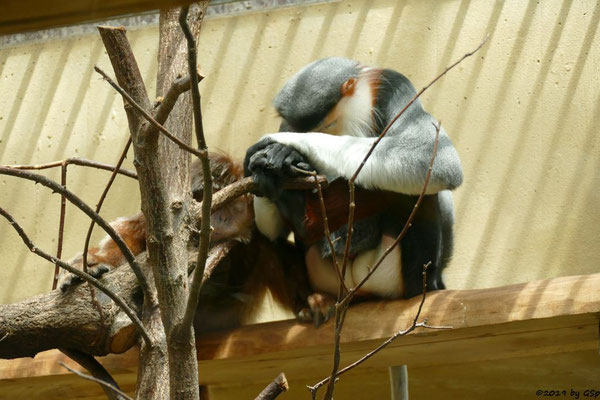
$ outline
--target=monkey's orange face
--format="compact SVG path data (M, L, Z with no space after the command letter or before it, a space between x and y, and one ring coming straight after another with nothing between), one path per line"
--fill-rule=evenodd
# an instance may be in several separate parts
M248 242L251 237L252 229L254 225L254 214L252 204L252 197L248 195L242 195L225 206L213 212L211 216L211 225L213 229L212 240L217 241L228 239L238 240L244 242Z

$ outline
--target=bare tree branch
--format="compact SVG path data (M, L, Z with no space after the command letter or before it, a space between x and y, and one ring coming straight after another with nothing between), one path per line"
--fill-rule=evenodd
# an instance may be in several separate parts
M189 6L181 7L179 18L179 23L186 39L188 52L188 68L191 79L192 109L193 110L195 131L200 151L199 159L202 167L203 181L202 216L198 252L197 265L192 282L183 320L178 329L178 334L183 341L192 336L192 326L199 299L200 291L204 278L204 271L210 243L211 229L210 223L212 196L212 178L206 142L203 131L200 98L197 77L197 60L195 40L187 21ZM208 7L208 2L203 2L204 7Z
M106 369L92 356L86 353L84 353L78 350L70 349L60 349L61 352L66 355L82 367L86 369L95 379L102 381L100 385L107 396L108 400L122 400L127 398L122 396L118 392L114 390L115 388L121 390L118 384Z
M56 257L61 260L62 254L64 235L64 229L66 214L66 199L64 195L61 195L59 225ZM65 162L61 162L61 185L66 188L67 184L67 166L68 166ZM52 290L55 290L58 282L59 271L59 267L55 265L55 269L53 277Z
M103 191L97 204L95 212L99 213L102 207L104 201L116 177L118 171L123 163L125 159L132 142L132 141L130 136L120 156L115 168L112 173ZM95 223L95 221L91 220L85 240L83 252L83 268L87 273L87 256L89 248L89 244L92 234Z
M213 212L226 204L230 201L242 195L253 191L257 189L257 187L250 176L235 182L220 190L213 195L212 206L212 210ZM315 186L315 178L309 173L310 177L298 177L285 180L282 184L282 188L286 190L312 190ZM321 188L326 188L330 185L325 176L320 175L316 176L317 181ZM306 173L303 169L302 171Z
M190 89L191 83L190 75L178 79L174 81L170 88L156 109L154 119L161 124L166 121L180 95ZM196 82L200 81L205 77L199 74L196 74L197 77Z
M355 182L357 177L375 149L381 140L387 133L391 127L418 98L430 87L440 79L448 72L463 61L465 59L471 56L481 49L481 48L487 41L489 37L489 33L478 46L472 51L465 54L459 59L449 66L429 83L413 96L405 106L388 124L383 130L363 159L363 160L351 178L351 182Z
M126 89L127 94L132 98L145 110L150 111L152 107L141 74L131 47L126 35L126 27L98 26L98 30L106 50L120 86ZM139 118L139 114L132 104L124 101L124 108L127 115L130 133L134 136L142 126L143 119Z
M179 23L186 39L188 54L188 63L189 75L191 79L191 91L192 97L195 132L199 149L206 149L207 147L204 134L201 107L201 98L198 87L199 82L197 68L197 52L195 39L187 21L189 10L189 6L185 6L181 8L179 16ZM205 2L206 7L209 3ZM206 8L202 12L204 12Z
M289 390L289 385L286 378L285 374L282 372L268 385L261 392L254 400L272 400L278 397L282 393Z
M346 372L356 367L373 356L391 343L400 336L404 336L416 329L418 327L434 329L451 329L451 327L442 326L436 327L427 325L427 321L425 320L419 323L417 322L420 316L426 297L426 275L427 269L431 262L428 262L423 268L422 288L423 292L420 303L412 323L409 328L397 332L381 344L361 358L338 371L335 375L336 379ZM324 379L313 386L308 387L311 392L314 395L318 389L326 383L331 381L331 376Z
M104 386L117 393L123 398L127 400L134 400L132 398L113 385L102 380L75 370L71 368L65 364L61 362L58 363L72 373L81 377L88 380L98 383L103 386Z
M145 322L157 339L157 344L152 348L143 345L140 350L140 366L137 393L142 398L198 399L198 389L197 363L194 339L185 341L179 340L177 331L184 318L190 286L181 283L187 278L188 262L186 248L190 234L191 198L189 191L189 150L198 155L199 151L189 146L192 133L189 96L180 97L164 125L146 122L152 108L146 94L144 84L124 29L101 28L101 33L119 85L139 106L139 111L130 101L124 101L133 140L137 172L139 177L143 213L146 217L148 252L161 309L144 306ZM160 23L159 66L157 76L157 97L167 93L173 82L186 74L187 65L184 48L185 44L177 21L180 11L176 9L161 10ZM195 7L189 12L193 15L192 30L197 33L204 13L197 13L201 7ZM157 127L163 134L165 130L187 146L173 146L170 139L152 131ZM145 112L145 116L140 115L141 110Z
M4 167L23 170L40 170L52 168L71 164L81 166L86 166L109 171L113 171L115 167L108 164L76 157L72 157L64 160L42 164L30 165L7 165ZM137 179L137 175L135 172L124 169L118 169L118 173L132 178Z
M109 179L106 186L101 195L96 207L95 212L99 214L105 199L116 177L118 169L122 166L132 142L131 138L130 136ZM88 272L88 265L87 261L89 246L94 226L95 226L95 221L91 220L86 236L82 256L82 267L84 272ZM90 292L91 300L96 307L102 320L104 318L101 305L97 301L94 288L90 286ZM62 196L62 202L66 199ZM62 185L66 187L66 182Z
M421 193L414 206L412 211L404 225L403 229L394 241L393 244L388 247L361 281L347 293L347 294L342 300L342 285L340 282L340 289L338 299L336 306L336 315L334 349L334 360L333 365L324 399L332 399L335 383L334 377L338 375L338 371L340 359L340 348L341 334L343 322L351 300L357 292L373 274L389 254L400 242L407 232L425 194L430 179L431 173L437 152L441 122L436 126L434 125L436 131L433 151ZM351 189L351 199L354 192ZM345 250L348 251L348 241ZM347 239L351 239L350 232ZM317 395L315 390L312 395Z
M46 177L27 171L4 167L0 167L0 175L9 175L33 181L51 189L56 192L65 196L68 200L92 219L106 232L117 245L123 254L128 263L131 267L140 283L143 293L151 296L152 292L145 276L134 256L124 242L108 222L95 212L86 203L73 193L61 185Z
M96 207L96 213L99 213L105 198L117 174L117 171L121 166L126 156L128 150L131 144L131 138L129 138L121 155L115 169L113 171ZM82 267L84 272L88 272L87 258L88 254L89 244L95 223L92 219L85 239L84 248L82 255ZM98 311L98 312L102 321L104 318L102 308L97 299L94 288L90 286L90 294L92 302ZM64 201L64 196L62 196L62 197Z
M425 194L426 189L428 185L437 151L441 122L436 127L436 133L433 152L422 190L417 201L402 230L392 245L388 247L360 283L350 290L343 299L341 299L344 283L341 279L340 286L338 300L336 307L336 327L334 351L334 362L327 389L324 399L328 400L332 399L335 382L334 376L338 374L337 369L339 365L340 355L340 347L341 327L350 302L354 295L374 273L383 261L400 242L411 225L412 221ZM347 234L342 270L342 280L344 275L349 255L350 244L353 231L350 226L350 222L353 221L354 214L355 180L376 147L381 140L386 134L395 121L413 104L419 96L450 70L466 58L470 56L479 50L487 40L487 35L480 45L473 51L466 54L446 69L426 86L416 93L403 109L392 119L384 129L365 156L363 160L349 181L350 200L349 215L348 219L349 223ZM314 399L316 392L311 390Z
M353 230L350 225L354 218L355 182L359 174L376 147L396 121L422 94L426 90L436 82L449 71L461 62L466 58L472 55L482 47L488 39L488 34L476 49L464 55L458 60L447 68L440 74L413 96L413 97L388 124L382 131L365 156L357 169L349 181L350 202L348 219L349 223L342 267L342 280L346 269ZM341 325L338 330L338 324L343 324L343 320L350 301L356 292L370 277L385 258L399 242L406 232L422 198L428 183L431 170L431 164L430 166L423 191L409 218L397 240L390 246L363 280L354 288L350 290L344 299L340 301L343 290L343 281L340 281L340 286L338 299L338 303L336 307L336 332L334 352L334 361L332 371L326 393L323 399L328 400L332 399L335 382L333 378L337 373L340 351L339 347L341 331ZM436 141L434 147L434 151L433 160L437 149L437 145L440 125L438 125L436 133ZM316 391L312 392L313 398L316 396Z
M334 349L332 372L330 373L330 377L337 376L341 357L341 334L347 312L349 307L349 303L343 305L340 307L336 307L335 320ZM332 399L335 384L338 380L334 379L329 381L324 398L327 399ZM316 390L311 392L314 400L316 397Z
M197 150L183 142L176 137L157 121L140 105L116 83L101 69L95 65L94 70L100 74L111 86L125 98L128 103L136 109L139 114L140 114L157 129L173 142L179 146L180 148L193 154L199 157L201 157L202 152Z
M66 188L67 168L69 164L92 167L112 171L116 169L117 173L137 179L137 173L94 161L72 157L64 160L42 164L32 165L8 165L7 167L16 169L29 170L39 170L57 167L61 167L61 184ZM57 244L57 258L62 258L62 252L64 232L64 227L66 211L66 198L61 195L61 199L59 223L59 228ZM58 278L59 267L57 265L54 272L52 287L52 290L56 289Z
M110 298L126 313L137 328L144 339L148 344L152 343L151 339L136 314L118 295L108 288L95 278L90 275L47 253L37 247L30 239L22 228L16 221L7 211L0 207L0 215L7 219L9 223L16 231L30 251L72 273L89 283L103 292Z
M348 371L356 367L386 347L400 336L404 336L418 328L442 330L447 329L452 329L452 326L433 326L427 324L427 319L425 319L421 322L417 322L420 316L426 297L426 270L430 262L424 266L423 277L423 294L416 314L410 327L406 329L397 332L377 347L356 361L343 368L336 374L336 378ZM313 388L317 389L329 380L330 376L314 386L310 387L311 392Z
M258 188L251 177L246 177L229 185L213 194L211 213L214 212L240 196L254 191ZM315 186L314 177L296 177L282 182L282 188L288 190L312 190ZM198 226L201 219L201 203L194 203L190 205L192 221L191 226ZM317 179L322 188L328 187L329 183L325 176L317 175Z
M348 289L345 283L344 275L340 267L337 257L333 242L331 238L331 234L329 226L325 204L321 185L318 179L317 172L313 170L311 174L313 178L315 186L316 186L319 200L321 213L323 218L324 232L327 239L328 243L330 249L333 262L340 284L340 290L344 290L344 293L348 291ZM349 229L351 229L351 221L349 221L348 224ZM351 203L351 207L354 205Z
M388 247L361 281L353 288L350 291L347 295L340 303L349 303L355 294L375 272L391 251L397 246L404 237L410 227L418 209L424 197L429 182L437 152L439 140L439 134L441 127L441 122L439 122L437 126L435 124L434 126L436 130L433 150L429 165L422 190L410 214L401 231L392 244Z

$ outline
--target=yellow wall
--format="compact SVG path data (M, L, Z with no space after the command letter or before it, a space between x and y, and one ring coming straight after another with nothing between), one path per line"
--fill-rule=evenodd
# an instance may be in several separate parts
M600 271L598 165L600 161L597 135L600 111L600 38L597 31L600 5L592 1L438 1L350 0L205 21L199 48L200 68L207 75L201 86L209 145L242 156L245 148L266 132L275 131L279 123L269 102L285 80L304 64L323 56L347 56L368 64L393 68L405 74L420 88L452 61L477 45L486 33L491 34L488 43L475 57L466 60L424 96L424 106L443 122L462 158L466 182L456 192L456 254L445 276L449 288L488 287L563 275L583 274ZM121 99L91 71L95 63L111 72L108 60L97 35L0 49L0 164L40 163L77 155L114 164L126 139L127 128ZM7 177L0 177L0 205L13 213L42 249L55 252L59 198L45 189ZM53 267L29 254L8 225L0 222L0 302L12 302L49 289ZM157 27L132 31L130 37L143 74L152 94L157 50ZM108 218L135 213L139 205L135 182L119 177L103 214ZM69 186L94 205L109 175L72 167ZM69 206L65 255L71 255L82 248L87 221Z

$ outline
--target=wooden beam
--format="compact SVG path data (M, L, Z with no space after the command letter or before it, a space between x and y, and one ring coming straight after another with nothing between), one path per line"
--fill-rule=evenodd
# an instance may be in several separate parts
M451 330L419 330L399 339L361 367L363 371L384 370L391 365L407 364L410 368L437 367L446 365L590 351L598 350L598 325L600 309L600 273L594 275L566 277L488 289L456 291L442 291L429 294L422 315L430 325L451 325ZM331 360L332 326L328 324L318 329L291 321L279 321L269 323L246 326L230 332L210 334L199 338L197 344L202 384L223 385L268 381L283 370L290 381L324 377L329 370ZM408 326L420 299L362 303L353 306L347 316L342 343L342 365L353 361L395 332ZM35 359L0 360L0 390L10 379L25 379L69 374L56 364L63 356L54 351L39 354ZM132 350L124 354L104 357L100 361L115 374L134 374L138 351Z
M73 1L52 0L3 0L0 15L0 35L12 34L20 32L44 29L55 27L102 20L121 15L125 15L164 8L170 8L192 3L193 0L84 0Z

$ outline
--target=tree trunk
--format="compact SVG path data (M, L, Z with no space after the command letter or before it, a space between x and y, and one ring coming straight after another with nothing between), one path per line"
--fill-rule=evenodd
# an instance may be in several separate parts
M110 272L103 280L140 315L150 340L141 342L136 396L140 399L199 399L198 372L193 328L183 336L181 327L189 296L188 269L188 242L196 223L198 207L192 200L189 187L190 155L161 134L126 99L125 108L132 137L134 159L141 195L141 208L146 218L147 238L147 255L141 256L145 273L155 284L143 294L130 267L118 268ZM0 306L0 358L34 356L37 352L53 348L70 348L94 355L123 352L136 342L136 329L126 315L105 295L96 290L100 311L90 300L89 286L85 284L69 289L66 294L56 291L14 304ZM179 10L162 10L160 18L160 48L158 62L157 97L164 96L178 78L188 75L187 44L178 22ZM100 27L99 30L120 86L147 114L155 114L132 51L123 28ZM190 144L192 135L192 112L190 94L181 95L169 116L168 111L156 114L156 118L180 141ZM197 38L208 1L190 8L189 23L193 33Z
M143 322L153 337L153 345L141 344L137 397L147 399L162 398L199 399L196 354L193 333L183 341L175 335L185 313L189 291L187 276L187 245L191 230L189 180L189 154L183 151L153 128L137 113L126 108L133 139L134 163L137 170L142 202L141 207L147 221L147 239L149 262L152 268L160 309L156 305L146 301L143 308ZM164 95L176 79L187 74L187 44L178 23L179 10L162 10L160 18L160 43L159 47L157 97ZM153 113L145 91L139 71L123 32L113 29L105 29L102 36L119 84L139 104L148 112ZM165 125L172 134L184 143L191 143L192 117L190 95L184 94L178 100ZM204 1L201 6L190 8L190 25L196 37L208 2Z

